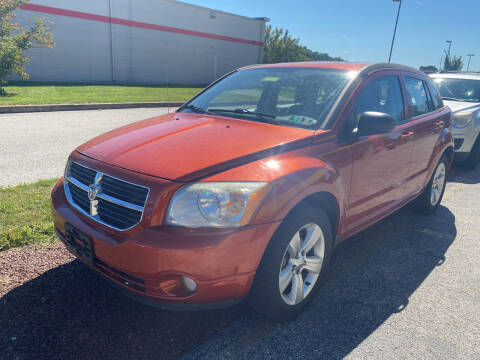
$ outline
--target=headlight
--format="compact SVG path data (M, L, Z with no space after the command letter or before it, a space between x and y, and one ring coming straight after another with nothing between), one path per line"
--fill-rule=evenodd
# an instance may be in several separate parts
M170 202L166 218L166 224L173 225L191 227L236 227L246 225L255 211L271 188L269 184L261 182L208 182L204 183L197 183L185 187L176 192Z
M472 112L466 111L465 112L461 112L454 114L454 117L453 126L457 128L463 128L468 126L472 120L473 116Z

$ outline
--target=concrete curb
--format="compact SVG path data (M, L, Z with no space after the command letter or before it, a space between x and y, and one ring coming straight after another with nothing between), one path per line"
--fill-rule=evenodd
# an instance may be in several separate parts
M0 106L0 114L15 113L40 112L63 111L89 110L110 109L146 108L165 107L178 107L184 104L184 101L173 101L171 102L155 102L133 103L109 103L87 104L64 104L42 105L26 105L4 106Z

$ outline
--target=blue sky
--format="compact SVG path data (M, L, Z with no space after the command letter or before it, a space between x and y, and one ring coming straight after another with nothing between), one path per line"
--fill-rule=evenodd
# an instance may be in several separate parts
M339 56L350 61L367 61L380 62L387 61L398 6L398 2L389 0L234 0L183 0L185 2L252 17L269 17L272 25L289 29L293 36L300 38L302 43L315 51L326 52L333 56ZM448 47L444 40L452 40L452 54L461 55L465 61L466 71L467 54L475 54L470 63L470 70L480 71L480 0L403 0L392 61L418 68L421 65L434 65L438 67L444 50Z

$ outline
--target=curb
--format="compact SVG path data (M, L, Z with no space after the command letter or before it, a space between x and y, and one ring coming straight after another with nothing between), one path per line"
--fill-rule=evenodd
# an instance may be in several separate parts
M141 108L170 107L178 107L184 104L186 101L173 101L171 102L154 102L132 103L109 103L87 104L68 104L46 105L24 105L4 106L0 106L0 114L16 113L39 112L64 111L87 110L116 109Z

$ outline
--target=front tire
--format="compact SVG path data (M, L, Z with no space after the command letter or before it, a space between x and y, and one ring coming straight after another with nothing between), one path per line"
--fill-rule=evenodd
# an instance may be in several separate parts
M444 192L445 191L448 168L448 163L447 159L444 154L439 161L431 177L429 182L423 192L418 198L414 200L414 206L416 210L425 214L431 214L435 212L438 208L443 198Z
M471 170L475 169L476 166L480 159L480 135L476 140L467 159L465 161L465 167Z
M267 248L257 271L252 288L247 299L251 306L259 313L272 319L281 320L293 319L303 312L313 299L320 286L320 282L325 274L331 256L333 240L330 220L323 210L304 207L290 214L279 227L272 238Z

